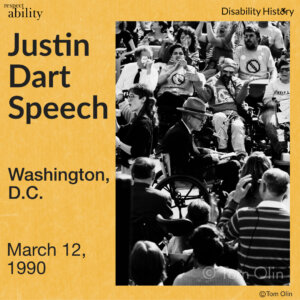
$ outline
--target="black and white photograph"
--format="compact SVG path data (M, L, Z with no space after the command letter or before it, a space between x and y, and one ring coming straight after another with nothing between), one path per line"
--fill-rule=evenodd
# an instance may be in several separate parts
M278 21L119 21L115 23L116 35L116 83L115 87L116 107L116 285L232 286L260 285L276 286L290 285L290 22Z

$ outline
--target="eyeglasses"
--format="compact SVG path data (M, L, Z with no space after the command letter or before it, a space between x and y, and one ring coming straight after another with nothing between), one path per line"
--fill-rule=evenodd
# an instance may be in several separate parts
M206 122L207 118L206 116L201 117L197 117L193 115L192 117L195 119L196 119L200 122L202 123L200 124L204 124Z

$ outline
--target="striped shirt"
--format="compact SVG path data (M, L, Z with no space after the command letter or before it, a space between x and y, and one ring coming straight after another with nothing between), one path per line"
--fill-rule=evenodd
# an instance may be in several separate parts
M288 284L290 281L290 218L289 213L282 203L271 201L263 201L255 208L246 207L237 210L227 223L225 219L229 217L229 211L227 210L225 215L223 215L220 222L223 226L224 232L228 239L238 239L239 245L238 253L239 259L239 270L243 275L247 285L277 285Z

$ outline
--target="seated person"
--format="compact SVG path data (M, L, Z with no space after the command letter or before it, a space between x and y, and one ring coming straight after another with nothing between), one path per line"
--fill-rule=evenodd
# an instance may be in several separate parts
M131 246L138 240L146 239L158 243L162 241L165 235L164 232L158 224L156 220L156 215L159 214L168 219L173 213L170 207L171 203L171 198L163 192L155 189L151 185L155 176L155 162L149 158L143 157L138 157L135 161L132 167L132 177L134 181L132 188L131 217L130 215L131 233Z
M132 285L163 285L163 282L166 277L166 270L165 272L166 265L163 253L161 251L156 244L150 241L138 241L134 246L130 256L130 276Z
M154 130L156 123L154 111L155 100L151 91L147 89L144 85L137 84L129 90L129 108L134 117L129 124L122 126L117 125L116 148L118 149L120 156L120 161L122 165L128 167L128 159L143 156L148 156L151 154L153 143Z
M238 114L238 106L241 106L248 93L249 81L242 82L240 79L235 76L237 69L236 63L231 58L222 58L219 64L220 68L220 72L208 80L206 85L199 92L200 98L207 102L214 112L213 119L213 123L218 141L218 149L221 151L225 151L232 147L233 150L242 158L246 156L245 142L245 130L243 121ZM231 142L228 146L228 130L231 130Z
M267 21L259 21L258 24L259 29L262 40L260 43L261 45L265 45L269 47L274 58L279 58L285 48L283 37L282 33L280 29L272 25L272 23Z
M176 108L183 113L181 120L169 129L162 141L162 152L170 154L172 174L178 174L191 175L201 180L208 177L203 176L209 172L212 178L219 178L223 179L222 187L224 191L231 192L235 187L238 180L238 175L240 164L236 161L233 160L225 163L219 163L219 155L210 149L202 148L197 148L194 142L192 132L194 131L200 131L204 124L207 116L205 103L201 100L194 97L189 97L184 103L182 108Z
M184 58L184 51L183 46L179 44L172 45L169 50L170 57L167 64L163 63L155 64L159 69L159 73L157 95L158 95L157 99L158 115L160 123L160 136L162 137L169 127L173 125L179 118L179 115L176 110L177 107L181 107L183 103L189 96L193 96L196 91L205 84L205 79L203 75L199 73L197 73L195 68L187 64L187 62Z
M203 224L205 224L209 222L210 207L206 202L200 199L196 199L198 200L193 200L189 205L187 209L186 219L188 219L192 221L194 229ZM188 236L173 236L170 240L168 244L168 253L170 254L179 253L183 253L184 250L189 249L191 248L188 240Z
M168 39L173 40L173 36L169 33L168 28L168 23L164 21L159 21L161 22L154 21L156 22L152 22L151 26L152 32L147 33L143 38L140 43L140 45L151 45L160 46L165 39Z
M262 114L261 118L265 126L266 133L271 142L272 149L274 153L274 158L280 159L281 153L285 151L285 147L284 143L280 142L278 137L277 130L279 127L280 123L290 123L290 64L288 60L282 58L278 65L279 76L276 80L272 81L267 85L265 93L263 99L265 110Z
M261 39L259 30L257 26L253 25L247 25L244 30L244 46L239 46L235 49L234 54L234 59L238 66L238 77L243 80L247 80L252 78L259 79L269 79L267 78L275 79L277 76L277 72L275 67L275 63L270 50L267 46L261 45L260 44Z
M144 84L147 88L153 92L157 85L158 77L158 73L156 69L153 64L152 56L152 51L150 47L146 46L142 46L134 50L136 51L134 53L136 60L136 62L126 64L124 67L116 85L116 92L117 104L125 100L123 95L124 91L128 91L134 84Z
M200 58L198 48L199 50L199 45L197 39L195 35L195 30L189 26L184 26L180 27L176 35L175 39L176 43L180 44L182 45L184 50L185 58L188 64L194 67L198 70L199 70L199 66Z
M193 286L197 285L202 286L235 285L246 285L242 275L237 271L229 268L216 266L216 263L223 253L223 245L220 239L218 231L213 227L209 225L202 225L195 229L195 230L191 237L190 242L193 248L195 267L191 270L185 273L178 275L172 285L179 286Z

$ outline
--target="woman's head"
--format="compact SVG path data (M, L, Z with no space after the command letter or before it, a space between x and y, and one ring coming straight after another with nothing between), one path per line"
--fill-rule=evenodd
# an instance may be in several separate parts
M193 29L189 26L182 26L184 27L180 27L177 33L175 38L176 42L177 43L181 44L183 47L188 48L189 51L193 53L194 52L196 52L198 47L198 43L196 38L194 29Z
M141 84L136 84L130 89L129 90L129 98L128 98L131 111L139 116L146 114L148 117L153 118L154 114L154 106L156 102L155 97L154 99L153 94L145 85Z
M165 278L165 260L163 254L156 244L152 242L148 241L138 241L134 246L130 258L130 267L131 279L138 285L157 285L162 282Z
M195 229L190 239L190 244L192 247L195 258L199 264L206 266L210 266L214 265L223 253L223 244L220 239L220 236L218 230L210 225L201 225Z
M252 194L258 192L259 186L259 181L261 178L264 172L272 167L272 164L270 159L262 152L256 151L251 154L247 159L245 164L241 170L240 177L243 177L249 174L251 174L252 178L252 185L247 195Z
M169 62L174 62L174 63L182 59L184 59L184 52L183 48L181 44L173 44L169 49Z
M163 33L167 32L168 24L167 22L162 21L158 22L156 21L152 23L151 27L153 30L157 30L158 29Z

